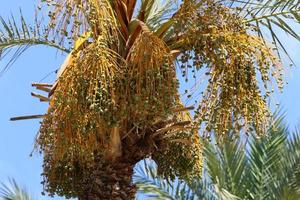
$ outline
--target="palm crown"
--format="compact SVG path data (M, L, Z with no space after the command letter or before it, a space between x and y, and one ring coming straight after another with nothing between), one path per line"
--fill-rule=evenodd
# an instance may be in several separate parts
M15 46L20 46L12 57L11 63L30 45L43 44L57 48L69 54L59 71L57 80L53 85L37 84L37 88L49 92L49 98L37 95L41 100L50 102L48 111L44 116L36 144L44 154L44 186L49 193L69 196L77 196L82 199L92 199L101 194L104 199L115 193L125 199L134 196L135 187L129 184L133 166L137 161L150 156L158 163L160 173L165 176L178 176L185 179L189 179L200 173L202 165L202 147L197 129L201 127L206 138L212 132L223 136L230 128L237 131L255 129L259 134L270 115L266 103L275 82L282 89L282 71L280 61L261 31L261 25L270 31L275 47L283 47L272 27L278 26L298 40L298 36L282 18L299 20L298 9L294 1L276 1L270 0L261 2L251 1L244 2L207 0L167 1L164 5L155 0L75 0L46 0L49 18L48 25L44 30L39 22L33 27L29 27L21 17L21 29L17 27L15 20L7 22L1 18L3 29L0 36L0 48L3 54ZM197 84L186 89L185 96L196 101L194 107L185 108L182 104L178 88L183 79L176 79L179 72L187 82L193 78ZM204 72L207 78L207 84L204 90L199 89L199 72ZM194 119L188 114L188 109L194 109L195 113ZM127 177L119 180L113 175ZM94 185L88 184L97 177ZM115 191L127 191L126 195Z

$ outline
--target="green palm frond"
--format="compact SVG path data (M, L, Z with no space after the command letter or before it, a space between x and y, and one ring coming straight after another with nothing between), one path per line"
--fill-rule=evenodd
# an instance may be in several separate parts
M250 148L251 148L249 157L250 167L250 185L252 185L253 192L251 191L252 195L250 196L254 196L254 199L270 199L273 194L270 189L273 183L275 183L276 176L274 176L275 172L277 168L276 168L280 163L280 159L282 155L282 149L284 145L286 138L284 134L276 134L272 135L270 139L263 138L262 140L254 139L255 141L250 144Z
M176 4L177 6L177 1L175 0L169 0L165 1L159 0L152 0L149 6L148 12L147 14L148 18L147 20L147 24L154 29L159 26L168 19L170 18L171 14L177 10Z
M221 190L220 189L219 185L214 185L208 176L203 176L203 178L201 179L195 180L191 183L188 184L189 187L195 194L198 199L213 200L218 200L221 195L217 192ZM224 189L222 189L222 191L227 191ZM216 188L217 187L219 188Z
M206 142L204 155L205 159L203 178L188 183L168 181L158 177L154 168L147 166L140 168L137 174L144 180L142 187L150 190L143 190L148 193L153 187L175 199L187 199L183 194L191 196L197 199L215 200L224 199L233 199L254 200L258 199L273 200L293 200L299 199L300 195L300 133L296 132L290 136L289 132L284 122L284 116L277 112L274 116L269 129L264 137L258 138L250 135L245 144L244 138L239 139L235 138L224 138L221 143L215 144ZM181 192L179 197L168 188L184 188Z
M248 187L252 186L252 195L254 198L267 199L299 199L300 195L299 190L300 183L298 178L299 173L300 155L299 157L300 143L300 136L298 132L293 133L291 137L289 132L283 122L283 116L279 116L275 121L271 127L267 136L261 139L256 139L251 143L250 162L250 184Z
M218 182L214 184L208 176L203 176L203 179L199 179L192 181L186 182L182 180L177 179L173 180L167 180L163 178L158 175L156 167L153 163L148 160L139 164L136 168L135 174L133 178L133 182L137 185L138 189L138 194L142 194L148 198L146 199L156 199L167 200L165 199L174 200L196 200L200 199L211 200L232 200L239 199L238 197L232 194L227 190L221 186Z
M213 183L218 185L219 188L227 189L229 191L233 194L239 195L243 194L244 195L247 193L245 188L241 187L242 183L245 181L247 168L246 154L244 146L237 141L229 139L224 139L223 143L222 145L218 145L207 143L205 149L205 156L208 173ZM219 189L219 193L223 193L221 189Z
M206 144L205 156L206 160L206 166L208 170L208 174L214 184L219 184L223 188L227 189L230 193L234 194L240 198L245 200L249 199L278 199L282 196L287 195L287 191L296 191L298 186L294 187L288 186L293 184L297 185L297 181L294 181L292 177L297 177L297 162L299 158L294 158L298 155L290 152L298 152L300 148L297 142L298 134L289 140L287 140L289 133L283 122L283 115L276 114L266 135L261 138L250 137L247 146L241 146L242 141L236 140L231 141L229 140L225 141L221 144L216 145L210 144Z
M280 158L282 159L281 164L281 169L279 172L279 178L278 185L280 186L281 190L277 190L278 196L279 194L282 198L288 195L292 194L298 198L300 197L300 136L299 131L296 131L287 142L287 144L284 149L283 156Z
M9 53L9 58L7 64L1 72L3 72L10 66L14 63L19 56L31 46L38 45L43 45L56 48L57 49L64 52L69 53L69 49L58 44L51 40L51 39L42 27L42 24L36 18L34 26L30 26L25 20L21 12L19 21L13 16L7 20L0 16L0 61L3 60Z
M270 38L278 53L279 57L281 57L281 52L285 53L289 58L293 62L292 58L290 57L282 38L279 36L279 32L283 31L297 40L300 41L300 37L299 32L296 31L295 26L300 25L300 8L299 1L295 0L265 0L261 1L255 0L228 0L237 6L239 6L241 10L239 11L240 15L244 18L246 23L250 24L254 27L256 32L257 32L258 36L262 37L265 41L269 41L269 37Z
M0 188L0 199L3 200L33 200L34 198L29 194L27 190L19 186L19 185L14 179L10 179L8 184L1 183Z
M232 194L225 189L221 187L219 187L221 186L217 184L215 187L216 189L216 194L218 194L218 199L221 200L239 200L240 198Z
M150 199L158 199L167 200L165 199L174 200L192 200L197 199L197 192L193 191L189 184L181 180L177 179L173 181L168 179L168 180L162 178L158 176L157 171L156 165L148 160L140 163L136 168L136 172L133 178L134 183L138 186L138 193L143 194ZM193 188L199 189L200 186L196 187L196 181Z

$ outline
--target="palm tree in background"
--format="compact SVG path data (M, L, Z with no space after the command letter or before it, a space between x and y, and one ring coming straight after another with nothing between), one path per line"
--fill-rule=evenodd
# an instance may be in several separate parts
M268 132L259 139L252 136L247 144L241 139L226 139L222 144L210 143L206 143L204 152L205 162L203 175L203 179L197 179L190 183L180 180L175 181L163 179L157 175L155 166L151 165L140 165L137 169L134 179L139 188L139 192L149 197L153 196L153 199L172 199L181 200L204 199L209 200L230 199L257 200L255 199L274 200L296 200L300 198L300 182L299 178L300 170L300 135L298 131L291 134L283 123L283 117L277 117Z
M29 194L27 190L21 187L14 179L10 179L8 183L8 184L1 183L0 190L0 199L3 200L34 200L34 198Z
M48 19L45 23L37 17L34 25L30 26L22 16L19 23L13 18L7 21L0 17L0 52L3 57L10 56L6 69L30 46L43 45L52 47L66 53L67 57L57 74L57 80L52 84L37 83L32 85L37 89L46 92L48 96L32 94L42 101L50 102L46 115L23 117L14 119L42 118L42 123L36 141L37 148L44 156L43 170L44 188L51 195L56 194L67 197L77 197L81 200L88 199L133 199L137 189L132 183L133 167L138 161L151 157L158 164L158 173L165 177L178 178L190 181L201 174L203 145L198 134L199 127L204 138L209 138L212 131L224 139L229 130L248 132L254 130L258 133L262 133L270 116L266 103L277 82L279 90L283 88L281 57L288 54L274 28L279 28L298 40L299 36L290 25L290 21L298 23L300 18L298 2L291 0L240 1L230 0L189 0L179 1L141 0L42 0L39 9L42 14L46 12ZM186 81L189 85L182 94L178 90ZM194 110L195 118L190 117L189 110ZM271 35L272 45L266 38Z

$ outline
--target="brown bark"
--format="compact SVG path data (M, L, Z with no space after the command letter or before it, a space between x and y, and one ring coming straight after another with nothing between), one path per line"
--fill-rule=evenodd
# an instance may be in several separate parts
M99 164L92 172L87 172L91 175L83 182L85 182L82 194L79 195L78 199L81 200L129 200L134 199L136 192L136 187L132 183L133 167L135 166L131 163L125 162L116 162L113 164L107 165L103 164Z
M157 150L157 149L162 149L164 145L160 140L153 140L148 133L144 135L144 137L139 139L133 140L136 143L131 143L129 138L124 139L122 143L123 148L122 151L122 155L115 160L112 158L110 158L103 160L99 157L94 164L93 169L87 171L83 177L88 177L83 180L82 189L78 196L78 200L130 200L134 199L137 189L132 183L132 178L134 171L133 169L136 163Z

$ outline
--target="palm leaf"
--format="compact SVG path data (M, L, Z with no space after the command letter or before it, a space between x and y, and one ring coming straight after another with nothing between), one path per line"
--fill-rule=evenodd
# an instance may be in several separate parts
M286 197L293 193L293 197L297 197L299 200L300 196L300 178L299 180L300 174L300 136L299 131L296 131L287 142L286 146L285 146L283 154L284 156L281 157L281 161L280 170L278 174L278 181L277 188L273 190L277 192L278 196L281 196L283 200L284 198L289 199ZM280 190L277 189L280 188Z
M206 162L208 173L212 181L217 187L223 189L218 189L218 193L222 194L222 190L226 189L228 191L232 194L243 196L247 193L246 188L242 187L243 183L247 177L246 176L247 168L246 155L244 146L237 140L228 139L224 139L222 145L211 144L209 143L206 144L205 153ZM224 194L226 196L226 191Z
M69 49L58 44L51 40L46 33L41 24L36 18L35 26L30 26L25 20L21 11L20 15L19 24L14 16L7 20L0 16L0 61L4 59L9 54L8 62L4 68L1 72L2 73L10 67L16 60L16 59L20 57L23 52L27 50L30 46L41 45L50 46L48 47L53 47L61 51L68 53Z
M280 162L281 148L282 144L283 144L285 139L284 135L280 135L282 136L277 136L269 142L263 141L256 141L251 144L250 163L251 178L253 189L252 193L255 199L269 199L271 194L268 187L274 182L273 178L271 174L272 169Z
M273 199L275 194L272 190L275 185L278 170L278 165L280 165L280 160L282 156L282 152L286 141L287 135L287 130L283 123L283 115L276 114L266 135L261 138L253 137L250 138L249 149L248 154L249 170L247 174L248 180L244 181L244 184L249 191L247 195L246 199Z
M261 1L253 0L230 0L224 2L230 2L241 8L240 15L244 18L246 23L254 27L259 36L263 38L266 42L270 37L278 53L285 53L294 64L293 60L290 57L285 45L283 44L282 39L278 36L279 31L283 31L295 39L299 41L300 37L299 33L295 30L295 26L300 24L300 9L299 2L294 0L265 0Z
M0 196L2 200L33 200L33 198L27 191L27 190L19 186L17 182L13 179L10 179L8 184L1 183L0 190Z
M143 195L150 199L160 199L164 200L168 199L173 200L195 200L199 199L214 200L231 200L238 199L238 197L232 194L218 183L213 184L208 176L203 176L203 179L200 179L186 182L182 180L176 179L173 181L169 179L165 179L157 175L156 165L148 160L138 164L136 168L135 174L133 178L133 182L137 185L138 189L138 193Z
M162 178L158 176L156 166L154 163L148 160L144 160L137 165L134 177L133 178L133 182L137 185L138 189L138 193L143 194L149 198L157 199L184 200L189 200L198 199L195 192L193 192L186 182L177 179L173 181L169 179L167 180Z
M153 1L149 1L148 6L149 8L145 11L147 11L147 20L146 22L148 26L155 30L156 27L160 27L163 22L167 21L176 10L177 10L176 5L177 0L169 0L165 1L159 0L151 0ZM147 1L142 1L145 2Z

